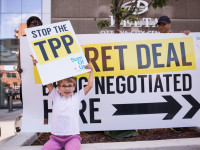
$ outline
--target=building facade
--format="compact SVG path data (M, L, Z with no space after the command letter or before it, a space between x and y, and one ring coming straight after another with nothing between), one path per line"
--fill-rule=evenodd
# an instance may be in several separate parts
M51 9L51 21L52 23L61 21L70 20L75 30L76 34L84 34L105 33L113 33L113 19L111 14L110 9L111 0L52 0ZM175 0L170 0L166 7L160 8L155 9L151 7L143 13L139 14L138 17L140 21L135 23L130 24L129 22L122 22L120 30L124 33L153 33L157 32L157 27L156 29L155 23L160 16L165 15L170 16L172 23L172 32L177 32L178 34L182 30L189 29L193 32L200 32L200 17L198 13L200 5L200 0L190 0L192 1L184 0L180 0L176 2ZM110 27L105 29L100 29L96 26L98 21L94 21L95 16L99 20L106 20L110 22ZM142 9L146 9L145 6L146 3L150 3L150 0L140 0L139 5ZM124 0L124 3L127 7L129 0Z
M49 10L51 2L50 0L33 0L35 1L29 0L0 0L0 108L7 108L7 106L5 102L7 102L6 89L11 88L14 95L14 93L19 91L21 80L20 81L20 76L16 70L17 63L17 59L19 52L19 36L24 34L24 31L22 29L26 28L26 21L29 17L33 16L37 16L44 19L42 19L44 23L50 23L50 12Z

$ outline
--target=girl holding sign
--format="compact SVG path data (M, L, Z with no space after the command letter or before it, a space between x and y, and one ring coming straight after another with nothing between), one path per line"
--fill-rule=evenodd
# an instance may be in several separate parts
M84 69L91 69L91 72L90 72L87 86L82 89L76 93L75 94L73 93L76 87L76 79L73 77L68 78L61 80L57 82L57 88L54 87L53 84L48 84L47 87L49 91L49 96L53 101L52 123L52 128L51 132L52 134L50 137L49 141L46 142L42 149L43 150L56 150L60 149L65 148L65 150L80 150L81 148L81 138L79 135L79 105L81 101L85 98L86 94L90 91L93 86L93 72L91 63L87 64ZM37 62L32 56L34 64Z

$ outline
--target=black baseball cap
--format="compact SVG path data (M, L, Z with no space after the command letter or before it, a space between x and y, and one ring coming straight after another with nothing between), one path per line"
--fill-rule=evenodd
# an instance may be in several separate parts
M170 18L167 16L161 16L159 19L157 24L156 25L160 24L158 23L170 24L171 22Z

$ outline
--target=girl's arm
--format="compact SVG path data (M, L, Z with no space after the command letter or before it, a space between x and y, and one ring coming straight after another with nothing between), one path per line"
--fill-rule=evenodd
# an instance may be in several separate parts
M85 88L84 86L84 91L85 95L90 91L93 86L93 69L91 64L89 61L89 64L85 66L85 69L91 69L91 71L89 75L88 82L87 86Z
M19 49L18 58L17 67L17 71L18 73L22 73L23 71L21 67L20 56L20 51Z
M54 87L52 83L46 85L49 91L49 95L51 93Z
M50 94L51 92L52 91L54 87L52 83L46 85L49 91ZM35 59L34 59L33 55L30 55L32 58L33 63L36 67L36 64L39 62Z

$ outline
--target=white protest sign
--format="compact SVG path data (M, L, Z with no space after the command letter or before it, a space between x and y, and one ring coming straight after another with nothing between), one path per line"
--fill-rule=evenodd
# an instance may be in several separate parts
M61 22L52 24L30 28L25 29L30 47L33 55L38 61L37 66L40 77L43 84L44 85L69 77L77 75L90 71L84 68L87 64L87 60L86 60L82 50L73 29L70 21Z
M77 35L81 45L87 59L92 58L92 64L94 68L94 86L85 99L81 101L80 114L80 127L81 131L121 130L134 129L166 128L173 127L184 127L199 126L200 118L200 99L199 88L200 82L199 78L200 74L200 33L190 33L189 37L181 33L173 33L169 34L119 34L101 35L97 34L91 35ZM34 83L33 69L31 60L26 58L30 56L29 55L24 37L21 42L22 67L24 71L22 74L23 94L24 101L23 126L22 131L29 132L50 132L52 109L52 103L48 96L48 91L46 87L39 84ZM84 87L87 83L87 75L83 74L77 77L77 91ZM48 119L48 124L43 123Z

